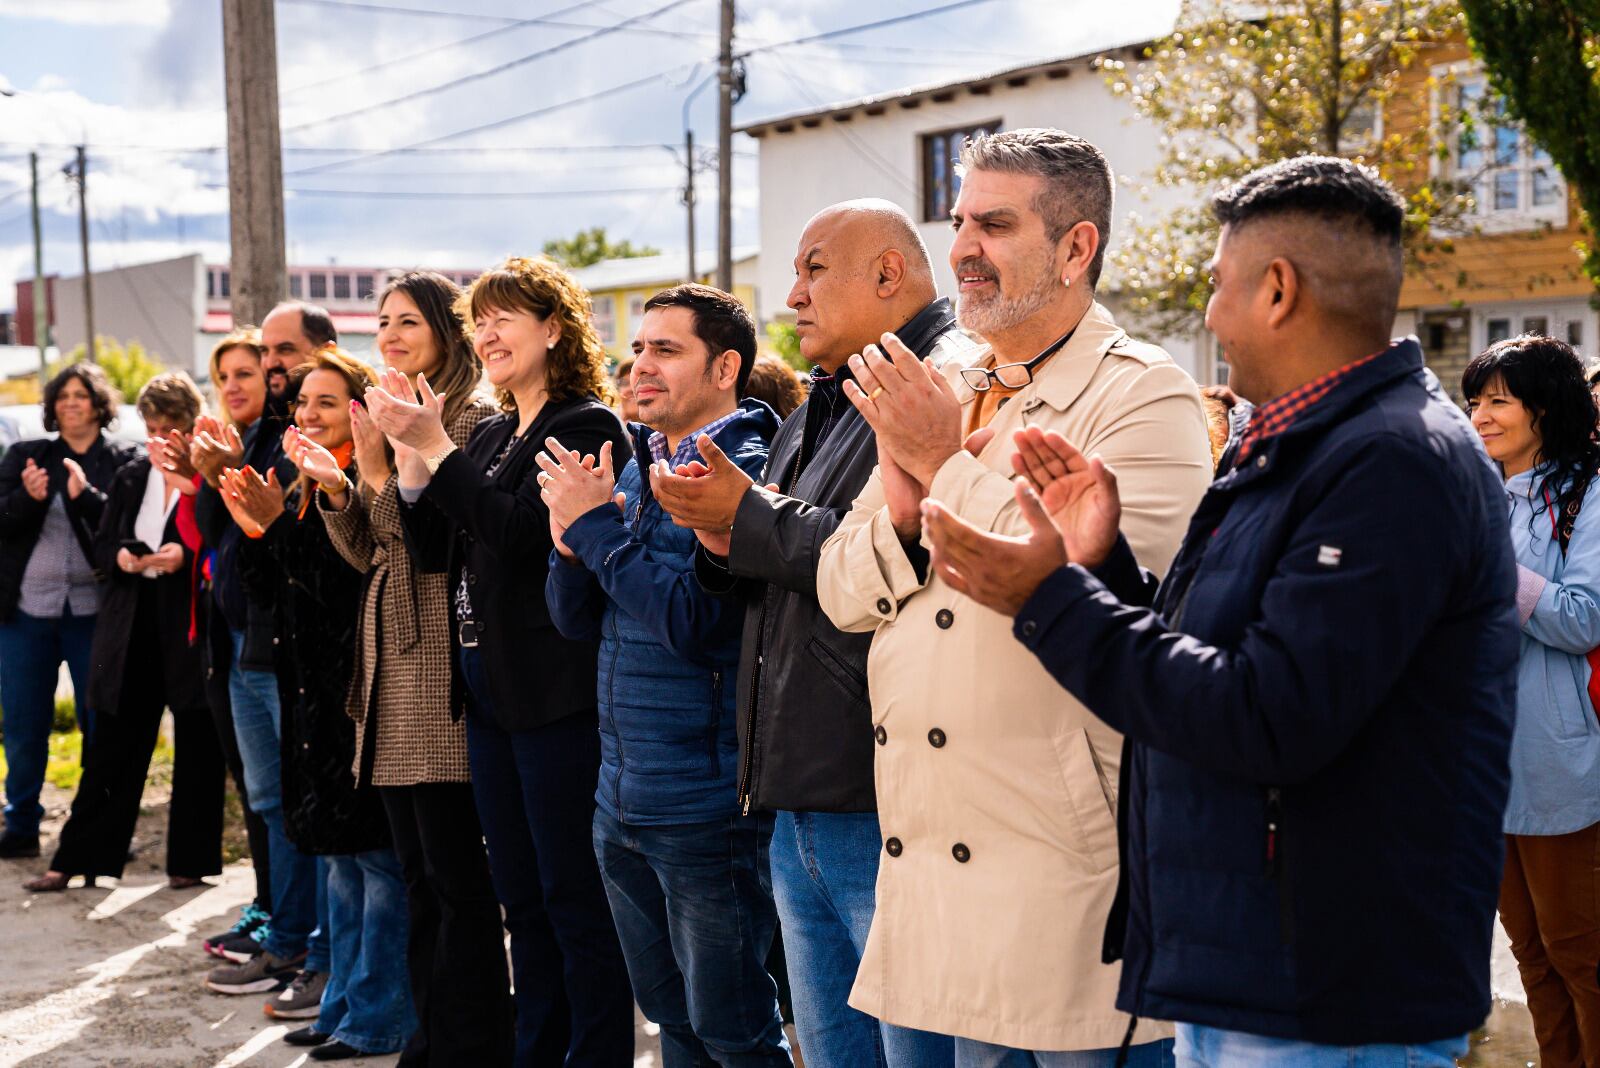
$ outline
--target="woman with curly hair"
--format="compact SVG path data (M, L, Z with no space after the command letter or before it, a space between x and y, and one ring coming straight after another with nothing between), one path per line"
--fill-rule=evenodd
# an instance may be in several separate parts
M137 446L107 439L103 432L116 418L120 397L98 365L80 361L61 370L43 387L43 426L57 436L18 442L0 460L0 697L6 762L4 832L0 837L0 859L39 856L40 795L45 774L58 671L66 661L76 697L76 714L87 743L92 732L93 712L88 703L91 648L100 598L93 544L114 475L138 457Z
M441 417L450 397L437 395L426 375L417 375L416 389L393 368L368 398L372 416L395 450L405 541L419 569L444 572L451 595L454 707L465 714L471 778L494 883L510 934L516 1010L515 1065L562 1064L626 1068L633 1064L633 1006L627 973L598 870L590 832L600 757L596 705L597 643L564 639L552 625L544 594L551 543L549 516L536 482L536 459L551 436L582 453L597 455L608 441L620 465L631 452L621 425L609 408L604 351L592 327L590 297L564 270L545 259L513 258L478 278L457 306L499 401L502 412L477 424L465 446L456 447Z
M1576 354L1563 341L1527 334L1492 345L1467 366L1461 384L1476 431L1505 476L1518 578L1517 607L1523 635L1517 682L1517 715L1511 750L1511 789L1505 816L1506 856L1499 907L1525 987L1544 1066L1551 1068L1600 1064L1600 990L1595 967L1600 954L1600 726L1597 722L1588 656L1600 641L1600 444L1596 439L1597 407Z

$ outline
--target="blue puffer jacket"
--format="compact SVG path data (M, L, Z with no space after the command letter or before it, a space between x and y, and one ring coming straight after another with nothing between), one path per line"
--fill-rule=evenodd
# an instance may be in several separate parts
M1143 1016L1326 1044L1421 1043L1459 1037L1481 1024L1490 1006L1489 959L1500 880L1518 649L1514 571L1503 491L1465 419L1425 371L1418 344L1409 339L1348 374L1318 403L1236 466L1232 444L1155 599L1134 573L1126 544L1094 575L1072 565L1047 578L1018 614L1014 633L1064 686L1129 740L1120 793L1122 888L1107 931L1107 959L1124 958L1119 1008Z
M676 526L655 500L636 457L650 458L649 428L634 424L635 454L618 477L617 489L626 495L625 514L609 503L590 511L571 524L562 538L579 563L567 563L553 553L545 592L552 620L568 639L600 639L598 698L602 761L596 799L600 809L624 824L665 825L710 821L736 812L737 750L735 704L743 606L705 593L693 574L696 539L691 529ZM742 401L741 414L714 434L715 443L752 478L759 478L779 420L760 400Z

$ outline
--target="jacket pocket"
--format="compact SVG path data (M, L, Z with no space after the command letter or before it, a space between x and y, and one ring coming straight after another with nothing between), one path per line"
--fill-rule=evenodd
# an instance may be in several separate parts
M835 680L848 693L858 698L865 699L867 691L867 681L864 675L857 671L854 666L816 637L810 637L805 648L812 656Z
M1099 873L1113 868L1118 862L1115 792L1085 730L1075 729L1055 739L1066 794L1074 819L1078 841L1072 844L1085 860L1089 871Z

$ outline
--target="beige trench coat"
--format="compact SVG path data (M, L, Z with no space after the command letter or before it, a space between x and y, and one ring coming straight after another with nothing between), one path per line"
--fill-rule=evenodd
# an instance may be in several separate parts
M1031 1050L1081 1050L1117 1046L1129 1022L1114 1006L1120 968L1101 963L1102 935L1118 877L1115 799L1122 739L1061 688L1013 635L1011 621L956 593L935 577L920 582L889 521L876 471L823 549L817 582L821 606L843 631L875 630L867 670L878 747L874 774L885 852L878 867L876 914L849 1004L892 1024ZM929 494L979 527L1006 533L1026 532L1010 480L1013 431L1027 424L1055 429L1116 469L1123 503L1122 529L1144 566L1165 569L1212 474L1204 416L1195 382L1159 348L1131 342L1098 303L1084 316L1071 341L991 420L997 436L978 458L960 452L940 468ZM1135 1043L1171 1035L1169 1025L1141 1022ZM952 367L948 372L965 407L974 397Z
M403 543L396 476L392 473L374 500L352 492L344 511L331 510L320 492L316 498L334 547L355 569L370 573L359 620L356 666L346 710L357 724L354 772L359 782L370 731L372 739L371 785L383 786L470 781L464 724L451 715L451 595L445 574L419 572ZM493 401L479 395L458 413L446 431L459 448L479 422L498 411ZM376 724L367 724L369 708Z

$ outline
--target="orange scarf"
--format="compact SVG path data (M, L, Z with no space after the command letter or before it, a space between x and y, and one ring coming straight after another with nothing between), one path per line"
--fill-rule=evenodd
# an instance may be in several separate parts
M329 450L336 461L340 470L348 470L351 464L353 456L353 439ZM302 493L302 499L296 518L302 520L307 511L311 500L320 485L311 482L309 478L302 476L302 482L307 483Z

